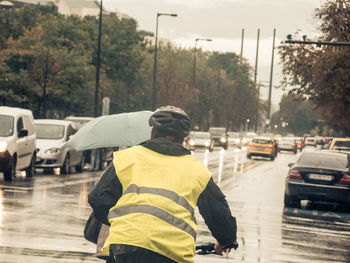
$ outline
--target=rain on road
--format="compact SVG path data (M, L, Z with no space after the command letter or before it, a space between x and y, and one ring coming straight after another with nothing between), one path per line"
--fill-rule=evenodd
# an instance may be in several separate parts
M214 179L225 193L233 215L237 218L239 247L237 251L233 251L223 257L214 255L196 255L195 262L289 262L293 263L306 262L350 262L350 213L344 209L326 205L303 203L302 209L284 209L283 204L284 182L288 169L288 163L296 161L298 155L282 153L273 161L263 159L247 160L245 150L231 148L226 151L216 148L212 153L197 150L192 154L205 164L212 173ZM100 174L99 172L74 173L69 175L38 174L31 179L24 179L19 172L13 182L5 182L0 178L0 263L29 262L33 263L56 262L104 262L92 256L95 252L95 245L83 239L84 224L91 211L87 201L87 195ZM198 230L197 243L214 241L199 214L197 212Z

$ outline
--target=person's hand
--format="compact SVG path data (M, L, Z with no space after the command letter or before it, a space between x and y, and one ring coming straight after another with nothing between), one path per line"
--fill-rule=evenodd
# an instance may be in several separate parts
M228 253L231 251L231 248L226 248L222 245L217 242L214 247L215 251L215 253L219 255L223 255L223 252Z

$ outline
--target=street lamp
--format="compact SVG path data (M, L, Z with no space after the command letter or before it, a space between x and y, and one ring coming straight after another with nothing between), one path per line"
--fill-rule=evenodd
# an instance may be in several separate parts
M156 78L157 66L157 52L158 34L158 18L161 16L166 16L177 17L177 14L158 13L157 12L156 21L156 28L155 47L154 59L153 78L153 86L152 103L152 107L155 111L156 106L157 94Z
M192 88L195 88L196 76L196 62L197 46L197 42L200 41L212 41L212 39L206 38L196 38L195 41L194 56L193 73L193 79Z
M99 18L98 31L97 56L96 69L95 89L94 104L94 117L97 117L98 115L98 105L99 97L98 95L99 91L99 87L100 67L100 62L101 44L102 24L102 13L103 5L102 0L100 2Z

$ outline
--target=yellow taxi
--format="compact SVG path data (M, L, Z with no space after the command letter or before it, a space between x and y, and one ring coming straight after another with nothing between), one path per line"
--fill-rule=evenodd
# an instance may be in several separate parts
M333 139L330 145L329 149L333 150L346 151L350 151L350 138L333 138Z
M253 156L267 157L271 159L273 161L275 157L277 152L276 145L273 139L268 137L254 137L250 143L248 144L247 151L247 158L251 158Z

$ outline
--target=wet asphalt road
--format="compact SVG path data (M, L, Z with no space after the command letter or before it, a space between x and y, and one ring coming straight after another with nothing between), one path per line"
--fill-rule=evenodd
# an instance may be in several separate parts
M226 195L233 215L237 218L239 247L237 251L233 251L223 257L214 255L196 256L194 261L202 263L208 262L289 262L293 263L310 262L350 262L350 214L347 208L323 204L311 204L304 201L301 209L283 209L284 182L288 169L287 164L296 160L300 154L282 153L273 161L262 159L247 160L245 150L231 148L226 151L216 148L213 153L197 151L192 154L205 164L212 173L214 179ZM84 224L91 211L87 202L87 195L100 173L96 172L73 173L69 175L45 174L39 173L31 179L25 179L19 171L14 181L9 183L0 178L0 263L27 262L33 263L56 262L103 262L93 256L95 245L83 239ZM197 212L198 230L197 244L214 240Z

